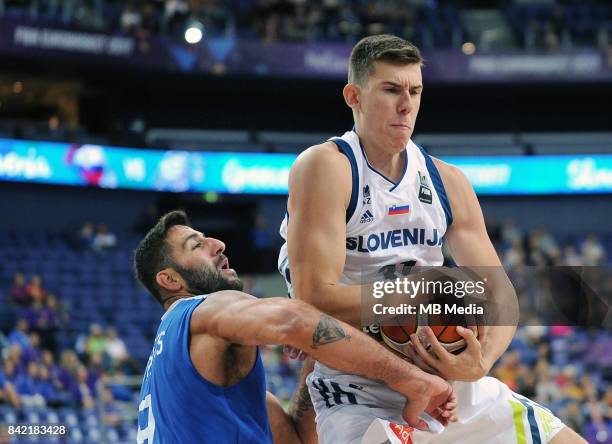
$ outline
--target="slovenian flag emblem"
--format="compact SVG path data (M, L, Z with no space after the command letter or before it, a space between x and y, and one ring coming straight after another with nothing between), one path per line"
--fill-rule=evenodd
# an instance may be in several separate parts
M407 204L405 205L395 205L391 206L388 210L388 215L393 216L391 215L395 215L408 214L409 212L410 206Z

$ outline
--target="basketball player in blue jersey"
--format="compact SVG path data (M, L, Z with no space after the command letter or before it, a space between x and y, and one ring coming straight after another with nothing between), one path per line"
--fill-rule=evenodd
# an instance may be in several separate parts
M191 228L184 212L174 211L163 216L136 248L134 263L136 276L165 309L146 368L140 394L137 442L146 444L177 443L254 444L316 442L316 437L299 435L295 430L309 430L292 422L272 395L267 394L263 368L257 344L285 344L298 348L331 367L382 381L411 401L405 405L404 418L415 427L426 427L418 417L424 410L446 424L454 420L456 398L450 384L437 376L430 375L399 358L359 331L322 313L305 303L281 298L258 299L241 292L242 284L223 253L225 244ZM352 396L332 389L327 397L335 402L351 402Z
M430 156L411 141L423 90L421 55L416 47L400 38L388 35L366 37L354 47L350 57L348 82L342 94L354 117L354 130L308 149L299 156L291 170L289 184L288 213L281 227L281 234L286 240L279 257L279 270L287 282L290 294L353 326L360 326L362 292L372 293L371 282L400 276L414 265L434 266L443 264L442 245L444 238L458 266L501 268L498 257L488 237L479 203L467 179L459 169ZM458 396L458 421L436 434L413 430L409 440L399 440L393 433L393 423L401 420L401 400L384 387L375 385L362 378L339 373L318 362L309 378L309 390L316 413L317 430L320 444L332 444L396 442L431 443L576 443L585 441L547 410L511 391L499 381L485 376L510 343L516 327L497 326L478 329L478 338L470 328L457 328L468 344L466 350L456 356L444 350L430 330L425 329L434 355L429 354L415 336L405 351L422 369L441 375L453 383ZM323 400L324 389L332 384L355 395L356 404L331 405ZM492 295L515 295L507 276L498 269L487 278ZM378 335L378 326L370 326L368 333ZM368 390L353 390L357 386Z

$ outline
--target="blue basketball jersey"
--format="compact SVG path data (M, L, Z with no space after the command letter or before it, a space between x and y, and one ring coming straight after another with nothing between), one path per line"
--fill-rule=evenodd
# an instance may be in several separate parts
M192 363L189 353L189 332L191 315L196 307L205 300L207 296L198 296L179 300L172 305L162 318L151 354L147 364L141 390L138 417L138 443L155 444L161 443L272 444L272 437L267 412L265 375L259 352L253 369L243 380L229 387L222 387L209 382L202 377Z

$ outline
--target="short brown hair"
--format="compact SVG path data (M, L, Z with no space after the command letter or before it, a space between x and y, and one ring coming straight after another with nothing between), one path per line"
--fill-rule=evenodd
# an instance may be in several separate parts
M414 64L423 65L423 59L418 48L411 43L399 37L387 34L369 36L362 39L356 44L351 53L349 61L348 82L362 86L365 84L372 73L375 62L380 61L401 65Z

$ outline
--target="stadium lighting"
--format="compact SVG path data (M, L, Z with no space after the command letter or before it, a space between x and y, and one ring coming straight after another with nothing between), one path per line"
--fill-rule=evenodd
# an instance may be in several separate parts
M196 21L192 21L187 27L185 31L184 37L187 42L191 44L196 44L200 42L203 36L203 25Z
M462 46L462 52L466 55L471 55L475 53L476 49L476 47L474 43L470 42L465 42Z

